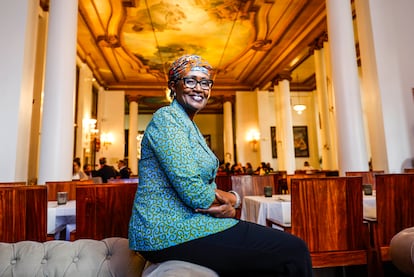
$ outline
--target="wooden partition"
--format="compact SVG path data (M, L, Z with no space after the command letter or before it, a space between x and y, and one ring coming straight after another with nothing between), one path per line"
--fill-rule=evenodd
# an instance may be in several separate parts
M232 190L232 186L231 175L217 175L215 179L216 184L218 189L225 191L227 191Z
M268 174L263 176L257 175L232 175L231 177L232 189L238 193L242 197L252 195L264 195L264 186L273 186L273 194L276 194L277 190L277 186L278 174Z
M362 183L364 184L368 184L372 185L372 189L375 190L376 188L375 179L375 175L384 173L384 170L377 170L373 171L351 171L345 172L345 175L348 176L361 176L362 178Z
M76 186L79 185L84 185L93 184L93 180L88 180L84 181L64 181L46 182L46 186L48 191L48 201L56 201L57 199L57 192L68 192L68 199L66 200L76 200Z
M296 173L292 175L290 175L290 174L286 176L286 181L288 189L288 192L290 195L291 191L291 183L292 179L298 179L317 178L322 178L326 177L326 172L324 171L312 171L311 173L307 173L304 171L296 171Z
M328 177L324 178L316 178L292 179L291 188L291 225L286 225L268 218L268 225L277 224L285 228L285 230L303 239L306 243L310 251L312 259L312 264L314 268L368 264L369 256L369 235L367 225L363 223L363 202L361 190L362 182L362 177Z
M252 175L252 177L253 195L264 195L264 186L268 186L272 187L273 191L273 194L276 194L278 189L278 175L276 174L268 174L263 176L257 175Z
M371 222L373 233L372 232L374 244L381 261L390 261L389 248L389 243L393 236L403 229L414 226L414 174L383 174L375 176L376 188L377 221Z
M135 195L138 183L109 183L101 185L87 185L77 186L76 191L76 226L75 239L88 238L100 240L109 237L128 237L128 227Z
M7 185L0 185L0 209L1 213L0 220L0 241L5 242L15 242L25 240L41 241L40 242L46 241L47 211L47 190L45 186L30 186L15 184L9 184Z

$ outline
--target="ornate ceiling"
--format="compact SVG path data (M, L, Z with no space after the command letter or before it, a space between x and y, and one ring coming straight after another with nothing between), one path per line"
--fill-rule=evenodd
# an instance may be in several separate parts
M313 59L309 59L311 46L321 38L326 31L325 0L143 0L79 0L78 32L77 49L78 55L92 70L96 81L107 90L125 90L128 97L139 99L139 112L153 112L158 106L166 104L166 73L169 63L182 54L193 53L203 56L216 68L211 100L206 111L214 113L221 113L223 99L232 98L237 90L252 91L256 89L269 89L280 74L290 73L292 78L292 90L310 90L315 89ZM40 0L43 7L47 10L48 0Z

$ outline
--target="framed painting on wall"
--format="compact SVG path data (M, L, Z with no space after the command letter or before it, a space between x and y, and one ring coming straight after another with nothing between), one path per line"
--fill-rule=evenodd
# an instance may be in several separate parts
M293 128L294 148L295 153L295 157L309 157L308 133L307 127L308 126L294 126Z
M270 128L271 138L271 146L272 154L272 158L277 158L277 149L276 132L276 128L275 126L271 126Z

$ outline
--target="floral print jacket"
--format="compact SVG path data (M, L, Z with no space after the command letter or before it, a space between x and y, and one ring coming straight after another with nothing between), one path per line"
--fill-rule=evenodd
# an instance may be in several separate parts
M175 99L171 104L158 110L147 127L141 145L141 158L139 162L139 183L135 198L129 229L129 236L130 248L139 251L152 251L162 249L222 231L235 225L239 221L229 218L218 218L195 212L195 208L207 208L214 202L216 185L214 181L217 172L218 164L217 158L207 145L197 126L188 116L180 104Z

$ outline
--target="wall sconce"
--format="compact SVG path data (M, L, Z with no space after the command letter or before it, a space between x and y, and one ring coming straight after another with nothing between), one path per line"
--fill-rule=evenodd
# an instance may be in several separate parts
M251 130L247 135L247 141L249 142L253 152L257 152L258 148L258 147L260 136L259 132L258 132L255 130Z
M84 137L84 142L83 140L84 145L84 149L85 148L87 152L90 152L90 148L91 142L92 141L96 138L99 131L100 130L96 129L96 124L97 120L96 119L84 118L82 122L83 131Z
M108 147L108 146L112 145L114 142L114 137L112 133L102 133L100 139L101 143L105 148L107 151Z

